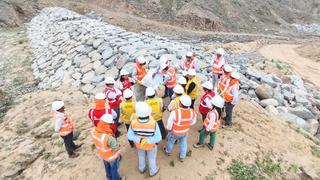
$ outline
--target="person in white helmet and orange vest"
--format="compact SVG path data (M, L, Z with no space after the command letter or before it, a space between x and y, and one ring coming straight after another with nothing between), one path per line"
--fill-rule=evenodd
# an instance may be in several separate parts
M199 107L199 111L202 116L202 118L203 122L205 118L206 118L207 114L212 108L211 99L215 96L215 92L213 90L213 86L211 82L209 81L207 81L202 84L202 85L204 92L204 94L201 98Z
M132 79L129 76L129 72L127 70L123 69L120 72L120 76L119 80L121 84L121 88L119 89L123 92L125 89L129 89L133 90L131 88L134 83Z
M133 92L129 89L125 89L123 93L123 96L125 100L120 104L120 120L125 123L125 125L128 133L128 131L130 126L131 120L131 116L134 114L135 110L135 104L136 104L134 100L133 99ZM134 142L129 140L129 143L131 147L134 147Z
M196 118L197 120L196 114L194 110L190 108L191 104L191 98L187 95L182 95L180 98L180 104L181 108L179 108L171 112L167 123L167 130L169 130L167 143L165 148L163 149L165 154L169 156L172 152L174 144L175 144L176 140L179 140L180 146L180 161L182 162L185 160L187 152L187 141L188 133L192 125L196 124Z
M96 148L98 153L102 159L105 167L106 176L108 180L119 180L124 179L126 178L120 176L118 171L121 157L120 155L121 149L120 143L117 140L112 134L112 130L111 130L109 125L114 124L112 115L108 114L106 114L101 117L101 121L99 122L97 127L95 127L92 131L92 136L93 142Z
M189 52L186 53L186 59L184 60L183 69L186 73L189 69L195 69L196 71L198 67L197 66L196 58L195 53L189 51Z
M64 144L66 149L69 156L69 158L74 158L80 156L75 151L82 146L80 145L75 145L73 141L73 131L75 127L74 121L72 119L69 115L65 113L65 109L64 102L62 101L54 101L52 104L52 109L54 113L55 126L54 128L55 132L58 132L64 141Z
M218 94L221 94L219 95L224 96L224 93L230 82L231 76L230 78L231 74L231 71L232 73L233 69L230 65L226 64L224 66L224 73L220 78L217 86L217 90Z
M215 52L216 56L213 59L212 67L213 79L213 83L214 87L216 86L220 77L221 75L222 77L223 72L223 68L226 62L223 56L224 54L224 50L222 48L218 48Z
M215 144L216 134L219 127L221 123L222 108L224 107L224 100L221 96L217 95L212 98L210 103L212 103L212 109L208 113L203 123L203 128L199 133L199 139L198 143L194 144L194 148L199 148L204 146L204 144L205 140L208 135L210 136L210 140L208 144L207 145L210 150L213 150L214 144Z
M160 129L161 135L163 140L164 139L165 139L167 133L162 119L163 115L164 107L163 102L161 98L156 97L156 92L153 88L149 87L146 90L146 98L145 102L151 107L152 111L151 115L153 118L157 123Z
M198 80L196 76L196 71L193 69L189 69L186 76L187 78L186 90L186 94L189 95L192 100L191 108L194 108L195 101L196 99L199 95L199 87Z
M135 88L136 99L140 101L142 101L144 96L146 87L142 85L142 81L145 76L146 76L148 71L147 68L147 61L143 56L139 56L138 58L137 56L136 62L134 66L134 69L132 73L132 77L137 84Z
M167 108L170 113L172 111L179 108L180 106L180 98L185 92L183 87L179 84L177 84L173 89L174 93L173 98L169 104Z
M170 67L166 64L161 64L160 67L160 71L163 77L163 83L165 86L165 94L163 98L168 97L168 95L171 100L173 93L173 89L177 82L175 75L175 69L171 67Z
M110 77L106 77L105 82L105 88L104 92L106 96L106 100L108 100L109 107L114 110L117 114L117 118L115 120L117 125L119 125L119 121L120 111L119 107L121 102L122 102L122 94L120 90L115 87L114 88L115 82L114 78Z
M225 110L226 114L225 121L225 126L232 126L232 114L234 106L238 103L239 97L239 84L240 74L236 72L232 72L231 75L231 79L229 84L224 94L225 104Z
M156 175L159 171L159 167L156 162L157 152L157 145L161 140L161 133L158 125L151 115L152 109L147 103L143 102L136 102L136 111L131 120L131 124L127 135L128 139L134 142L138 152L139 164L138 168L140 173L145 173L147 169L146 164L146 160L148 160L149 170L149 174L151 177Z

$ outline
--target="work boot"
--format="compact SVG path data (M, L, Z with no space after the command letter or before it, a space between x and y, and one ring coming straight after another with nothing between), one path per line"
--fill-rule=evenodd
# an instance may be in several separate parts
M79 154L77 153L73 153L75 154L69 155L69 158L75 158L79 156Z
M209 143L207 143L207 147L212 151L214 147L214 145L212 145Z
M179 158L180 162L184 162L185 160L185 158Z
M75 150L76 151L79 151L80 147L84 144L82 143L78 145L75 145L74 151Z
M165 154L165 155L170 156L171 154L166 151L166 147L162 147L164 148L162 149Z
M152 175L149 176L151 177L156 176L160 170L160 167L158 167L156 172Z
M202 144L198 142L199 143L193 144L194 149L195 148L200 148L204 147L204 144Z
M120 179L121 180L126 180L126 177L125 176L121 176Z

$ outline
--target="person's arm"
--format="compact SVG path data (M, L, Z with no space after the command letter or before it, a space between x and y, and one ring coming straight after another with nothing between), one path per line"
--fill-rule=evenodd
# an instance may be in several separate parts
M154 136L150 137L147 138L147 142L148 144L155 143L159 143L157 142L161 141L162 137L161 138L161 133L157 123L156 122L156 126Z
M130 125L127 135L128 139L137 143L139 143L141 139L139 136L135 135L132 129L131 130L131 126Z
M206 130L208 132L209 132L210 128L211 130L214 125L216 121L216 117L217 118L214 113L211 113L210 117L210 121L208 127L207 125Z
M187 90L187 94L190 94L196 86L197 85L193 82L192 82Z
M232 100L231 104L236 105L238 101L239 97L239 92L237 88L235 86L232 90L233 96L233 102Z
M211 99L208 97L206 97L204 101L209 109L213 108L212 107Z
M113 119L116 119L117 118L117 114L115 110L112 109L111 112Z
M192 118L191 126L195 124L196 124L197 116L196 112L194 110L193 112L195 115L193 119Z
M164 74L166 75L163 75L163 84L168 84L166 83L170 80L170 76L168 74Z
M175 111L171 112L169 118L168 119L167 126L167 130L171 131L173 124L173 123L175 119L175 112L173 112Z
M171 100L171 101L168 106L167 108L169 112L170 111L171 112L173 110L174 106L174 100Z
M222 59L219 63L218 66L220 68L224 66L225 64L225 60L223 56Z
M132 79L135 81L137 81L137 77L136 76L137 72L135 67L132 68L134 68L132 72Z
M107 144L114 152L115 150L115 152L119 150L120 145L118 141L113 136L109 136L108 141L107 139Z
M54 127L55 132L59 132L60 129L62 125L64 120L60 119L59 120L55 120L55 129Z

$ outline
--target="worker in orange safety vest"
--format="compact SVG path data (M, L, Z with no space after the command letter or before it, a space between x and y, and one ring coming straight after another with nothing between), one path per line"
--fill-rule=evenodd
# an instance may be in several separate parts
M232 125L232 114L234 106L238 103L239 97L239 84L240 74L236 72L232 72L231 75L231 79L229 84L224 94L225 104L225 110L226 114L225 121L225 126L227 126L231 127Z
M189 69L195 69L196 71L198 67L197 66L196 58L195 53L189 51L189 52L186 53L186 59L184 60L183 69L186 73Z
M214 87L216 86L220 77L221 75L222 77L223 72L223 68L226 62L225 61L224 56L223 58L224 52L225 51L221 48L218 48L215 52L216 56L213 57L212 67L213 83Z
M134 70L132 73L132 77L136 82L137 83L135 87L136 100L141 101L145 98L144 97L146 87L142 85L142 81L145 76L146 76L148 71L147 68L147 61L143 56L139 56L138 58L137 56L136 62L134 65Z
M175 75L175 69L171 67L170 67L166 64L161 64L160 69L160 71L163 77L163 83L165 86L165 94L163 98L168 97L168 95L170 99L172 99L173 91L173 89L177 82Z
M230 82L231 76L230 78L231 74L231 71L232 73L233 69L230 65L226 64L225 63L224 70L224 74L220 77L217 87L217 93L220 94L223 98L224 94L224 93Z

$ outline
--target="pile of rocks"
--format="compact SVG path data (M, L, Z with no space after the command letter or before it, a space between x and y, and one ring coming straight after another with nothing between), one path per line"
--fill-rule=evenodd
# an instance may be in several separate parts
M316 35L320 36L320 25L318 24L291 24L290 26L296 30L298 31L307 33Z

